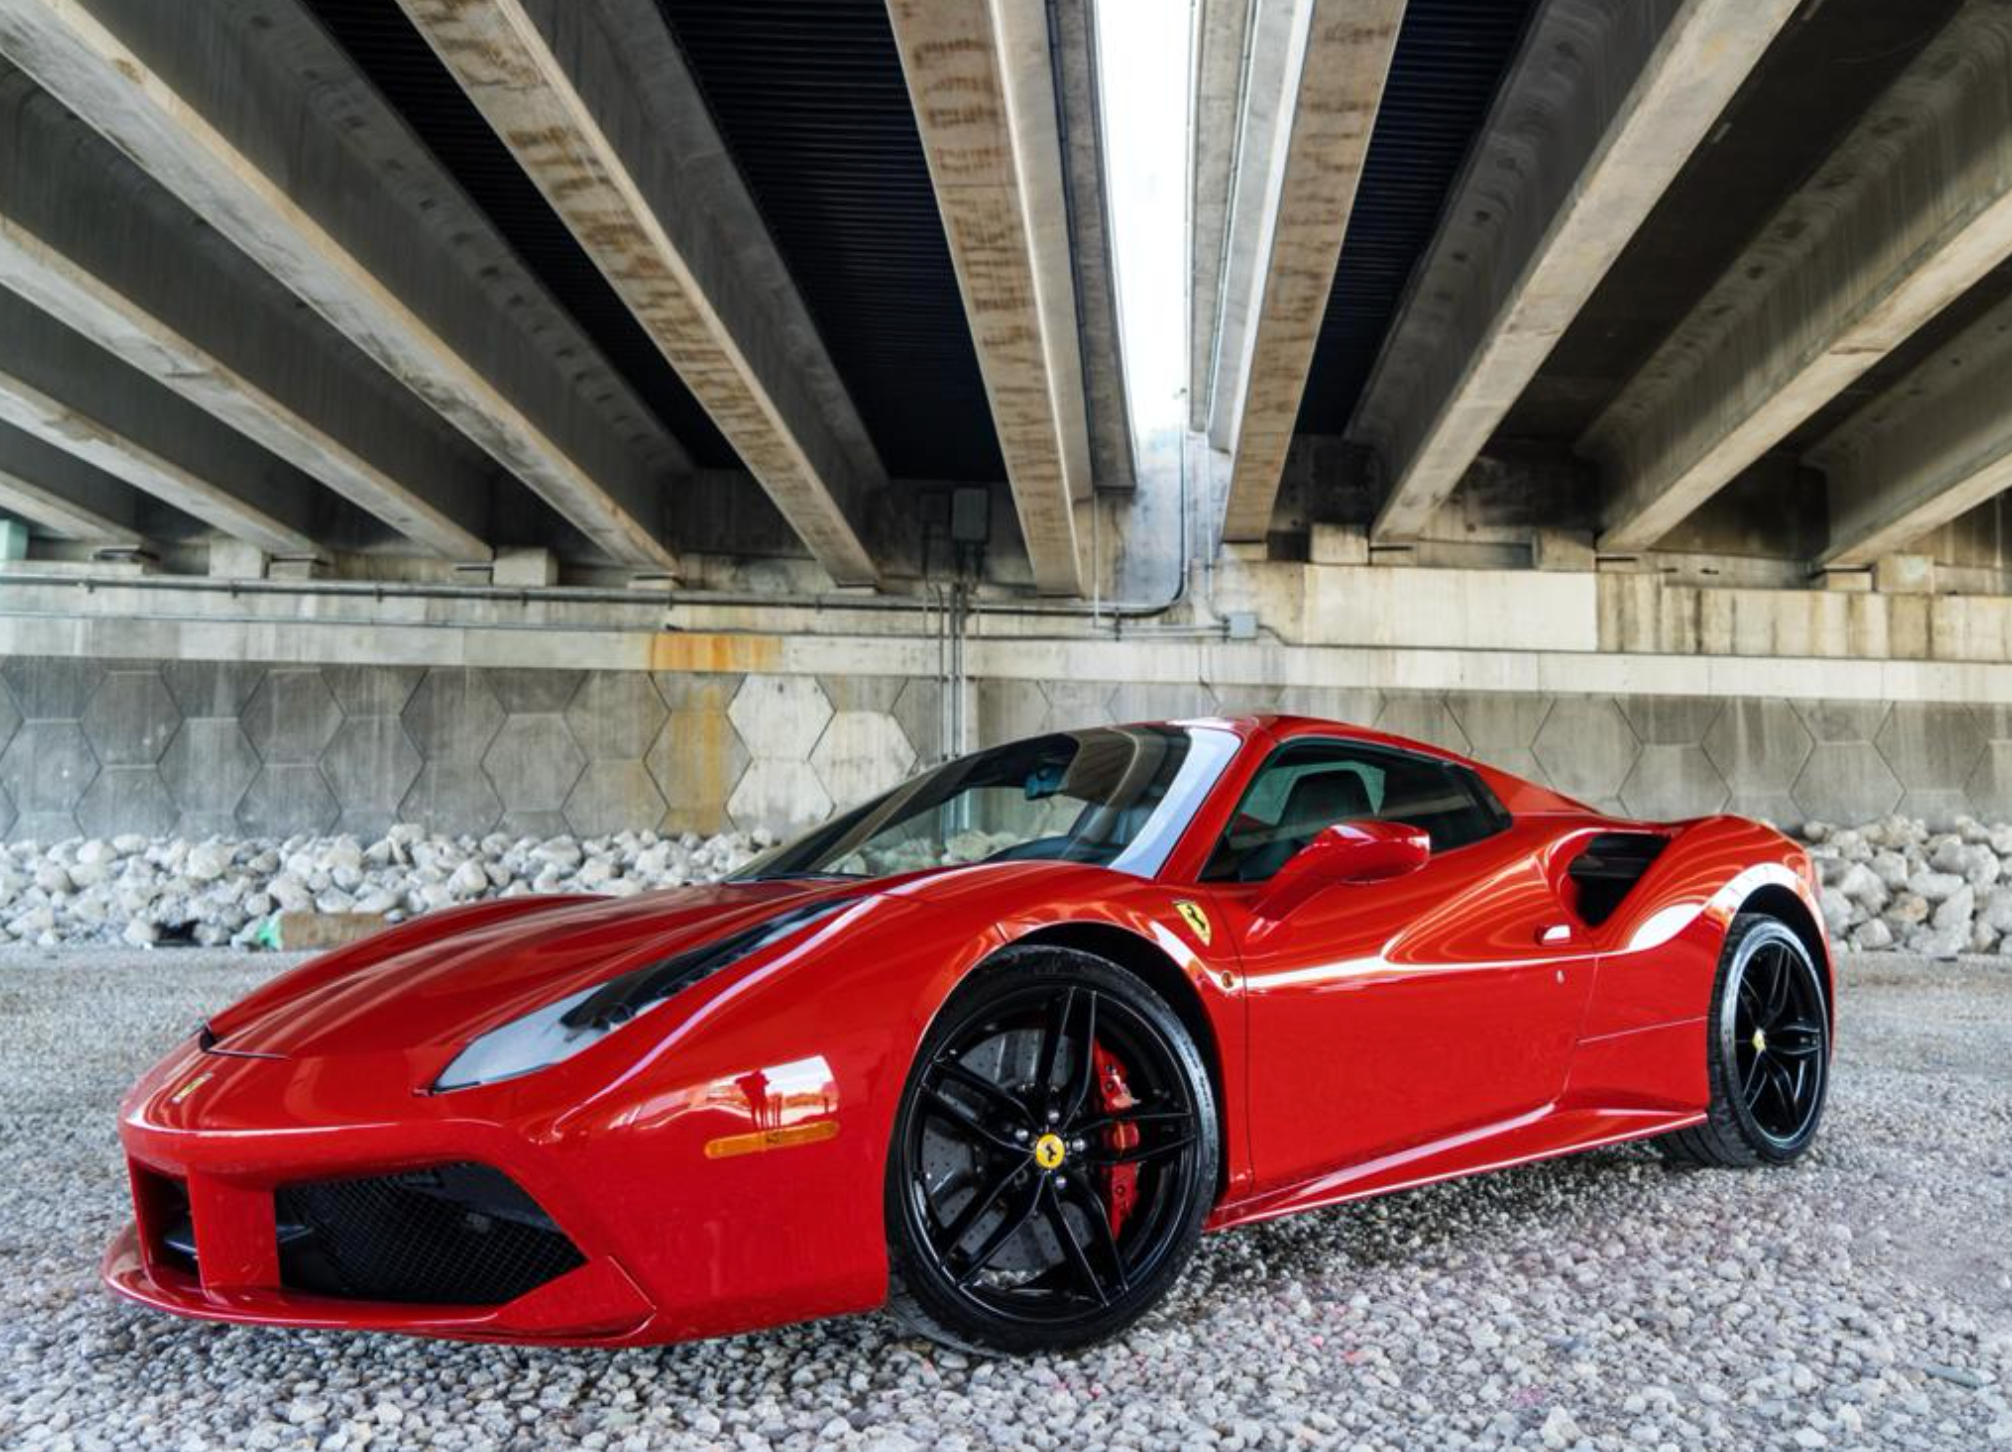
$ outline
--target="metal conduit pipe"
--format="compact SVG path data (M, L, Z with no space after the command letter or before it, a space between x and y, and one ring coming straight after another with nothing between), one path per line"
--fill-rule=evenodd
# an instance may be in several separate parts
M512 587L440 585L408 582L218 581L203 577L81 577L71 574L7 573L0 576L0 590L9 584L68 586L87 591L114 589L306 598L340 595L384 599L489 599L645 606L702 605L831 611L836 610L926 614L933 608L927 597L859 596L828 594L742 594L728 591L652 590L554 586L534 590ZM973 614L1094 619L1089 603L973 599ZM1104 603L1102 614L1151 619L1179 603L1179 594L1163 602Z

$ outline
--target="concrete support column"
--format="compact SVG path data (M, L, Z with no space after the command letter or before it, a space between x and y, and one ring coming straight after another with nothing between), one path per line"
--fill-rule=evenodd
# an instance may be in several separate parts
M1873 588L1880 594L1934 595L1935 591L1935 562L1927 556L1903 554L1883 557L1874 562L1871 573Z
M207 574L213 578L240 580L258 580L266 577L269 562L267 554L256 547L237 540L215 539L209 545Z
M523 588L549 587L559 582L558 562L550 550L537 548L506 548L497 552L492 563L491 581L493 585Z

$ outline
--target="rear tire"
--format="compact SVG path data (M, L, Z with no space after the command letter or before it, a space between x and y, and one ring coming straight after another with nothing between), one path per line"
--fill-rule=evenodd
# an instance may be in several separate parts
M1712 1100L1704 1122L1664 1137L1660 1142L1669 1159L1682 1163L1731 1169L1789 1164L1806 1152L1820 1125L1829 1087L1831 1018L1825 979L1800 937L1778 919L1750 912L1735 917L1723 948L1706 1026L1706 1053Z
M955 992L920 1047L897 1116L886 1187L891 1313L921 1335L961 1349L1020 1353L1068 1349L1104 1339L1132 1324L1164 1298L1190 1259L1215 1193L1220 1146L1213 1086L1195 1042L1170 1006L1137 978L1108 960L1077 950L1040 946L1005 950Z

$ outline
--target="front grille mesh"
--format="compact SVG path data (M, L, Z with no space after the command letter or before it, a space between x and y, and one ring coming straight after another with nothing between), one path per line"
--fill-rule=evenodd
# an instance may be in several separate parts
M497 1305L513 1299L585 1263L577 1249L524 1191L497 1170L475 1164L450 1164L385 1176L301 1183L282 1187L276 1195L282 1281L288 1288L338 1297L420 1304Z

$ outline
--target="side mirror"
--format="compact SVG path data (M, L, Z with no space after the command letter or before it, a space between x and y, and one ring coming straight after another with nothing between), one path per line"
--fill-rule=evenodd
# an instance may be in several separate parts
M1402 823L1361 819L1334 824L1322 830L1274 874L1257 909L1259 917L1279 919L1325 887L1346 883L1367 883L1404 875L1425 866L1431 854L1430 836L1422 829Z

